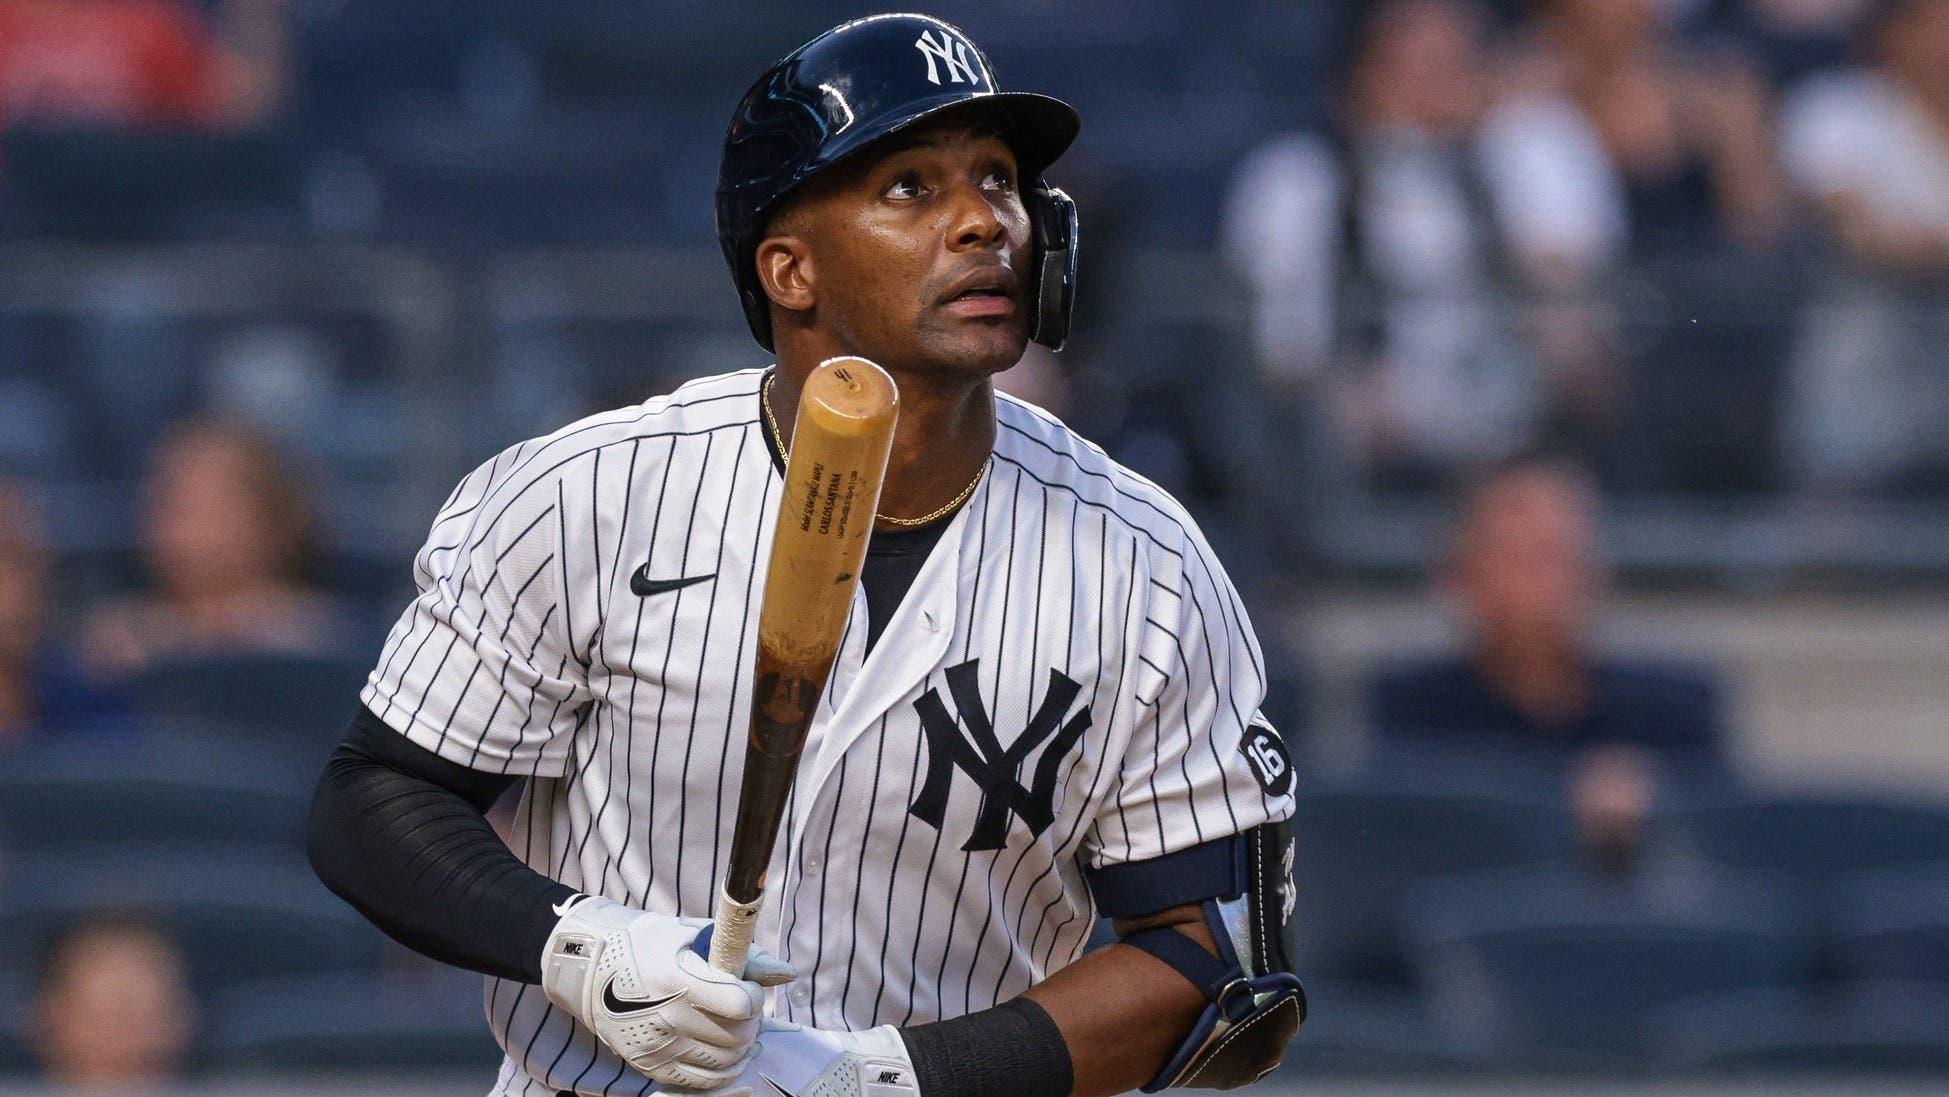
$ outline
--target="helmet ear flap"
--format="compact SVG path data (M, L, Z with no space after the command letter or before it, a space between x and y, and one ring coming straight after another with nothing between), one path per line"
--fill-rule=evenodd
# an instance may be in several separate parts
M1023 195L1032 235L1030 335L1033 341L1059 351L1067 340L1074 298L1077 261L1078 214L1076 204L1065 192L1037 178Z

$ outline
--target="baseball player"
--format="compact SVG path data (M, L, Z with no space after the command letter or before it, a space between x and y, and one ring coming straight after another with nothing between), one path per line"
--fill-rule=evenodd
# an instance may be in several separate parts
M431 957L486 973L485 1012L505 1055L494 1095L642 1094L703 1089L765 1097L1041 1097L1249 1083L1276 1065L1305 1008L1280 940L1289 905L1291 761L1259 711L1266 675L1239 596L1180 504L1036 407L996 394L990 382L1035 340L1055 348L1065 338L1075 269L1076 208L1041 177L1079 132L1076 112L1055 98L999 90L985 58L958 28L922 15L884 15L830 29L771 67L741 99L727 135L717 197L718 232L752 332L776 365L690 382L669 396L585 420L503 452L460 482L414 563L419 596L394 627L313 805L310 852L320 877L389 934ZM770 872L760 943L740 979L701 959L742 769L761 587L800 385L819 362L844 353L880 362L898 383L901 409L875 532L839 655L812 728ZM483 811L518 782L521 796L506 844ZM1098 915L1114 918L1119 942L1083 955Z

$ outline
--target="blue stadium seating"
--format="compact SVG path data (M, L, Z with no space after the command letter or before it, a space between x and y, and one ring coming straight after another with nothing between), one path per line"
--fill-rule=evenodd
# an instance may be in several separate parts
M1648 1050L1647 1015L1659 1006L1708 994L1793 986L1807 975L1813 941L1776 891L1744 881L1688 879L1648 880L1615 889L1564 873L1511 871L1455 876L1417 889L1411 928L1416 969L1437 1025L1455 1048L1494 1059L1554 1067L1615 1067L1641 1060Z
M0 939L23 945L0 959L0 965L18 970L51 935L91 911L133 912L157 918L172 930L183 947L195 982L206 990L269 976L377 970L384 951L384 938L361 917L326 891L296 852L279 853L237 844L168 842L141 845L118 842L47 847L8 859L4 894L0 896Z
M3 141L8 170L5 226L16 235L90 240L244 236L260 238L292 235L298 229L298 149L287 135L275 133L229 134L164 131L106 134L88 131L15 131Z
M129 689L137 710L153 722L179 722L242 732L265 741L316 750L322 764L323 749L342 735L359 703L358 697L371 666L371 653L344 656L283 654L267 652L186 657L159 664L141 674Z
M402 104L453 99L461 94L462 73L467 57L479 39L495 32L494 9L508 6L489 3L470 5L469 18L459 19L450 7L427 0L345 0L315 7L319 17L297 20L293 53L300 76L297 112L304 128L322 143L339 138Z
M1810 902L1835 882L1861 872L1886 867L1949 861L1949 807L1835 793L1758 794L1674 807L1655 820L1647 852L1652 859L1682 863L1695 859L1742 870L1772 874L1792 883Z
M1457 788L1415 787L1375 774L1358 781L1300 789L1293 826L1298 851L1295 870L1298 898L1294 924L1302 975L1322 974L1338 978L1402 981L1407 975L1398 915L1407 892L1417 883L1445 874L1508 866L1569 861L1572 847L1568 824L1554 802Z
M1650 1026L1659 1063L1675 1070L1714 1075L1928 1075L1939 1079L1949 1068L1949 1031L1941 1022L1949 1013L1949 984L1886 983L1862 985L1832 1001L1804 990L1769 990L1708 996L1677 1003L1655 1011Z
M1473 1065L1470 1060L1444 1049L1418 995L1400 987L1323 979L1305 979L1309 1017L1288 1049L1281 1073L1296 1081L1334 1075L1436 1073L1463 1071Z
M407 1073L490 1072L501 1056L483 1018L481 977L443 968L436 976L417 982L344 975L269 980L238 986L215 996L209 1011L208 1053L219 1069L237 1072L330 1071L340 1073Z
M1949 862L1913 868L1892 868L1864 874L1845 885L1835 905L1831 934L1842 974L1855 980L1933 980L1949 986Z
M371 132L364 147L383 191L385 233L392 238L447 245L573 242L594 245L655 242L665 235L662 171L675 145L658 114L645 111L624 117L592 109L551 109L539 117L512 123L482 124L455 110L430 108L394 117ZM700 217L709 215L709 190L701 190L687 199Z
M1860 984L1850 990L1840 1002L1838 1028L1845 1041L1828 1060L1829 1068L1851 1066L1903 1069L1929 1073L1939 1078L1949 1073L1949 1026L1943 1023L1949 1016L1949 983L1892 980Z
M310 762L295 761L289 754L236 742L189 735L102 732L68 737L14 752L0 771L0 847L25 848L50 842L212 840L295 847L302 837L306 808L322 751Z

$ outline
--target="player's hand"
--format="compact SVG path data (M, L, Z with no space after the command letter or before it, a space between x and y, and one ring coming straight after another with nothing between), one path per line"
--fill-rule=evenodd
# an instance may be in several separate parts
M797 1097L918 1097L919 1089L914 1069L902 1038L891 1025L858 1032L820 1030L767 1019L758 1043L759 1053L748 1061L730 1085L709 1091L713 1097L775 1097L782 1092ZM695 1090L674 1089L669 1094L691 1093Z
M542 967L542 985L548 999L571 1014L632 1067L658 1083L706 1090L734 1079L751 1053L761 1025L762 987L783 984L795 976L790 966L759 950L752 950L742 979L715 969L691 946L709 921L677 918L634 909L601 897L575 898L548 939Z

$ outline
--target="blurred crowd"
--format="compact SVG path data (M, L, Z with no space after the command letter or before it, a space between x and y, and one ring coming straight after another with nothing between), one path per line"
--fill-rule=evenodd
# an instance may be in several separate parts
M285 0L225 0L212 11L177 0L23 0L0 11L0 125L120 127L171 125L242 127L264 123L280 105L289 76L285 46Z
M1623 486L1656 481L1638 418L1665 415L1664 430L1687 431L1668 408L1642 402L1658 368L1646 358L1682 353L1687 367L1739 386L1739 358L1778 361L1767 407L1727 408L1731 418L1769 422L1763 434L1705 418L1752 451L1775 447L1779 482L1819 494L1940 483L1944 456L1939 422L1949 385L1939 337L1949 304L1949 5L1931 0L1544 0L1523 4L1460 0L1380 0L1353 14L1328 103L1329 125L1272 139L1245 159L1229 192L1223 246L1257 291L1256 346L1270 388L1321 409L1364 471L1399 482L1543 443L1576 449ZM1755 326L1708 276L1772 285L1780 335L1713 343L1711 362L1666 338L1646 345L1648 326L1685 321L1675 342L1699 344L1727 325ZM1684 278L1654 318L1632 278ZM1796 292L1808 269L1819 284Z
M307 565L312 530L306 497L273 446L248 428L216 421L185 422L162 439L144 483L140 516L142 583L135 589L87 608L77 628L55 633L54 577L39 510L18 486L0 481L0 624L0 744L20 744L37 737L109 733L127 720L127 702L121 694L134 678L174 659L237 652L325 653L350 638L331 598L313 587Z
M1776 797L1738 781L1732 700L1717 668L1608 649L1596 639L1612 587L1609 500L1668 494L1942 498L1949 478L1949 0L1384 0L1332 4L1243 3L1233 38L1196 4L941 5L992 47L1007 83L1077 80L1089 129L1066 184L1085 201L1082 327L1062 359L1036 351L1003 379L1190 501L1252 598L1276 687L1267 709L1299 746L1355 730L1306 726L1303 664L1284 648L1263 572L1306 572L1308 522L1278 511L1333 490L1433 498L1450 518L1419 582L1459 625L1452 651L1394 651L1365 671L1367 765L1302 781L1299 945L1316 1005L1300 1069L1549 1062L1580 1048L1602 1066L1808 1054L1815 1062L1949 1061L1949 1047L1909 1023L1949 1001L1949 825L1942 808L1861 797ZM369 484L448 475L504 443L714 367L754 364L725 284L719 329L675 337L621 320L636 302L475 274L501 246L568 243L709 248L707 191L723 115L743 76L852 4L765 21L765 47L725 38L717 16L630 4L482 5L480 30L436 4L326 0L8 0L0 5L0 238L176 245L214 240L411 244L465 272L468 379L494 406L463 405L460 451L418 468L412 377L386 374L387 340L336 312L154 319L155 287L114 272L57 306L0 302L0 938L42 944L0 954L0 1069L129 1093L184 1071L490 1061L473 982L430 975L316 887L295 841L306 793L409 586L409 545L383 533ZM1145 255L1185 247L1209 261L1145 278ZM682 298L689 277L666 278L619 295ZM1731 1013L1751 1023L1737 1032L1692 1023ZM210 184L223 217L182 197Z
M313 585L314 526L306 487L263 433L233 421L188 420L163 433L141 484L139 581L70 618L57 609L58 578L40 506L19 484L0 480L0 926L21 949L0 971L0 1074L33 1060L47 1079L79 1092L144 1093L177 1077L208 1053L199 1002L225 981L187 953L171 925L199 902L184 895L151 893L164 878L209 876L208 850L193 843L210 821L241 810L223 781L202 789L176 776L252 769L274 791L283 823L269 831L260 817L218 827L285 869L283 885L303 868L295 836L307 783L354 704L360 653L342 601ZM221 682L225 664L262 681L238 694ZM217 914L215 948L233 934L250 935ZM117 867L88 868L110 849L122 855ZM303 688L322 670L329 686ZM264 877L246 877L241 888L264 887ZM50 868L63 883L44 886ZM275 698L296 710L272 711Z

